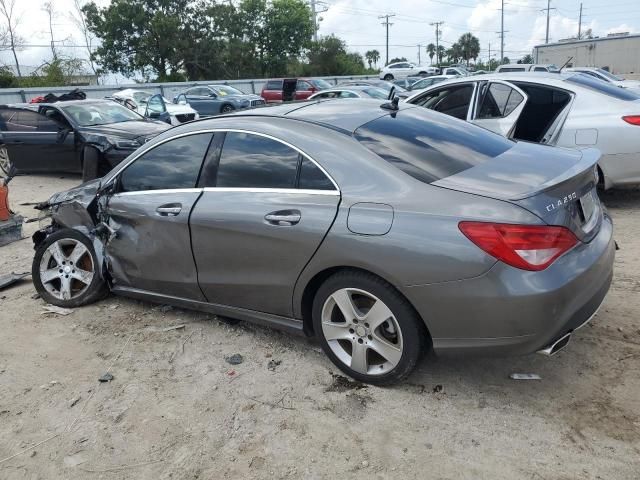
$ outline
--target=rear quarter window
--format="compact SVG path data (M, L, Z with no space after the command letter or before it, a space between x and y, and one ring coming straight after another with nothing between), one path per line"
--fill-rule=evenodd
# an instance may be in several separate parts
M418 107L403 110L397 113L376 119L358 128L354 133L354 137L364 146L399 169L416 179L426 183L430 183L466 170L497 156L510 149L513 145L512 141L474 125Z
M582 73L573 75L566 79L567 81L598 92L620 100L631 101L640 100L640 95L639 95L628 89L622 88L595 78L589 76Z

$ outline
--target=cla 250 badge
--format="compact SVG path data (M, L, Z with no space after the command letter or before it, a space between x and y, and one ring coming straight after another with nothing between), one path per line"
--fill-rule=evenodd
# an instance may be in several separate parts
M553 203L550 204L546 206L546 211L550 212L564 205L573 200L577 199L577 195L576 192L574 192L562 198L557 200L557 202Z

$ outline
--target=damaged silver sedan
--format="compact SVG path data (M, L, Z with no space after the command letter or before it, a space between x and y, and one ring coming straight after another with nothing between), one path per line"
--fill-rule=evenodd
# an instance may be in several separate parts
M538 351L551 354L567 345L570 335L593 316L610 287L614 254L612 223L595 195L597 151L572 151L514 142L475 126L417 106L362 99L355 110L352 100L334 100L292 104L214 118L178 126L146 143L105 177L53 197L40 207L52 215L53 224L35 234L34 284L45 301L64 307L84 305L110 292L260 323L317 337L328 357L349 376L368 383L387 384L407 377L425 351L523 354Z

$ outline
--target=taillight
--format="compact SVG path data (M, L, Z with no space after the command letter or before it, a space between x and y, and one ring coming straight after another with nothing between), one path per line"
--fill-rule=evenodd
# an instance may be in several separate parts
M622 119L626 122L633 125L640 126L640 115L630 115L628 116L623 116Z
M553 263L557 258L575 246L579 241L572 232L564 227L554 226L521 225L463 221L459 223L459 228L466 237L487 253L499 260L514 267L526 270L535 271L543 270Z

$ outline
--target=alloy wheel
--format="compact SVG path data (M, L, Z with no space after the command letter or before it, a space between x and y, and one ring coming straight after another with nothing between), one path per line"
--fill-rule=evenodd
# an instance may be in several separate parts
M77 298L85 292L92 283L95 272L93 258L88 248L81 242L71 237L54 241L46 250L41 259L39 267L40 281L49 294L60 300L69 300Z
M403 349L402 332L392 311L384 302L372 294L363 290L352 288L343 288L330 295L325 302L321 313L323 335L329 346L338 359L347 366L360 374L373 375L382 375L394 369L401 360Z

